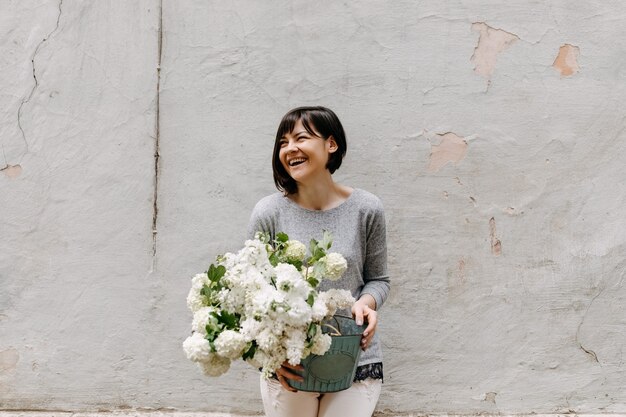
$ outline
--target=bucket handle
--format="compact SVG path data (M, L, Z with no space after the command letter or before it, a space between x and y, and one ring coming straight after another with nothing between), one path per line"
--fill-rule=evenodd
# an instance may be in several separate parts
M341 336L341 327L339 323L339 322L335 316L330 317L334 320L337 326L338 327L335 327L327 323L322 323L322 326L325 326L329 328L335 332L336 333L330 333L331 336Z

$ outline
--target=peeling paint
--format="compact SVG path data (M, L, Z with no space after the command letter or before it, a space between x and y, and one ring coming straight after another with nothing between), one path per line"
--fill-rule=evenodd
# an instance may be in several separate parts
M498 238L497 235L495 218L491 217L489 221L490 233L491 251L493 255L497 256L501 255L502 248L501 246L501 242Z
M559 48L559 52L552 66L560 73L562 77L570 76L578 72L580 68L578 64L578 58L580 51L579 47L569 44L565 44Z
M438 145L432 145L431 148L430 162L428 168L428 172L435 172L440 170L444 166L449 163L457 164L467 155L467 141L463 138L451 132L446 132L448 133L436 135L442 139Z
M9 178L14 179L21 175L22 171L22 167L18 164L19 165L8 165L4 168L0 169L0 171L4 172Z
M474 65L474 72L490 80L494 72L498 54L505 50L514 42L520 38L516 35L500 29L496 29L489 26L483 22L477 22L472 24L472 30L479 32L479 37L477 45L471 58L471 61Z
M486 393L485 394L484 401L487 402L489 402L495 405L496 403L495 399L497 395L497 393L495 392L488 392Z
M0 352L0 373L5 373L15 369L19 360L19 353L15 348L10 348Z

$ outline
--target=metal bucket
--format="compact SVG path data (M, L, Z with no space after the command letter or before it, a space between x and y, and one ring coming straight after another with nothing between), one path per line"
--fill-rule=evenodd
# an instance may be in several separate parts
M347 389L351 386L355 375L361 351L360 343L363 332L366 328L366 324L358 326L352 317L335 316L327 323L337 328L341 334L340 336L332 336L332 342L328 351L323 355L310 355L301 362L304 368L303 381L289 380L289 385L300 391L318 392L322 393L335 392Z

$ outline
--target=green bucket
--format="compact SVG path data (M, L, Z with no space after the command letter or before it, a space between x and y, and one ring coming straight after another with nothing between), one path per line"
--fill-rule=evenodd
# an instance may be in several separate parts
M325 322L338 329L342 336L332 336L332 342L328 351L323 355L310 355L301 362L304 368L303 381L289 380L289 385L297 390L322 393L335 392L347 389L352 385L361 351L360 343L363 332L367 326L365 324L360 326L350 317L340 316L336 316ZM328 333L329 327L323 325L324 332Z

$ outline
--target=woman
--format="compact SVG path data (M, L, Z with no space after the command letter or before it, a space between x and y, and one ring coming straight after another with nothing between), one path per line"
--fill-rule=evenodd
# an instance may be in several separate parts
M260 200L254 208L247 233L252 238L257 231L268 232L273 240L277 232L285 232L292 239L307 243L312 238L320 238L323 230L331 231L333 238L332 251L341 253L348 261L348 269L339 281L322 281L320 289L339 288L350 290L357 301L352 305L352 314L358 324L367 323L361 342L362 351L354 384L348 390L323 394L297 391L288 385L288 379L302 380L295 371L302 371L301 364L295 367L286 362L276 372L277 379L261 379L261 392L267 417L360 417L371 416L378 400L382 382L382 362L381 345L376 333L377 315L389 292L389 278L387 272L386 232L383 207L379 199L366 191L335 183L331 175L340 167L347 148L343 127L334 112L324 107L301 107L292 110L283 117L277 131L272 160L275 184L282 193L275 193Z

